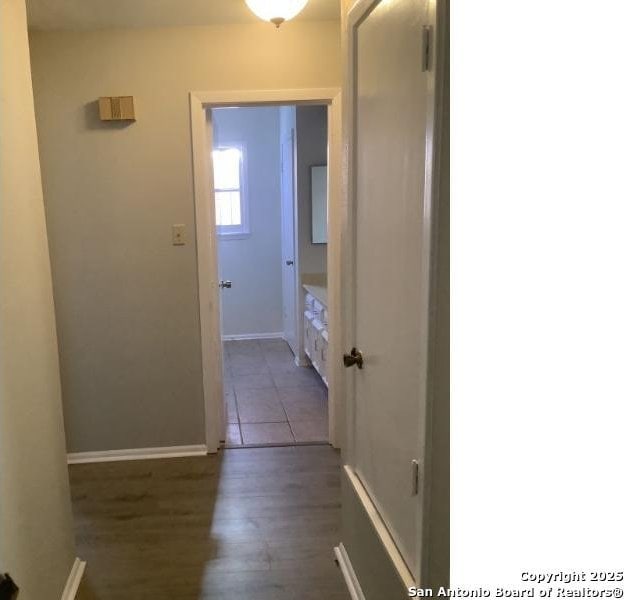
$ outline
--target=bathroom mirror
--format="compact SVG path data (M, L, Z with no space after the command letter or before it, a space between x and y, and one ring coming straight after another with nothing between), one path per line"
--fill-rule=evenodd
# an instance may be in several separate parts
M312 211L312 244L323 244L327 243L327 166L313 166L311 169L311 189Z

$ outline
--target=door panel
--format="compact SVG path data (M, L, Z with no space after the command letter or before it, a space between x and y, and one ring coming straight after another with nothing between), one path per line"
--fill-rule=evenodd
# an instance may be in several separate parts
M288 133L281 141L281 184L282 206L282 279L283 301L283 319L284 337L294 353L298 354L296 319L296 279L297 267L295 263L295 220L294 203L295 199L294 186L294 130L290 129ZM295 110L289 107L284 110Z
M214 414L210 415L208 407L205 414L206 424L206 438L210 452L216 452L220 441L225 439L227 415L223 390L223 352L221 319L222 315L220 294L214 291L215 282L210 278L209 288L206 290L206 278L199 276L201 311L201 320L204 390L206 390L208 381L214 397ZM201 114L205 116L205 144L202 148L206 179L206 194L207 202L198 202L196 211L198 250L198 273L210 274L219 272L218 247L216 228L214 185L214 167L212 158L213 142L213 110L207 107ZM199 234L200 229L209 234L205 237ZM205 356L211 356L212 360L206 362ZM205 241L205 245L200 246L200 239ZM210 321L204 323L206 316Z
M415 575L418 565L421 508L418 496L413 494L412 459L422 460L422 423L425 401L426 347L426 308L423 304L428 288L423 263L425 249L424 218L426 106L427 95L425 74L421 72L421 32L426 18L426 3L421 0L384 0L376 5L358 25L355 38L356 73L354 95L355 108L354 189L355 222L355 343L364 355L364 369L355 373L355 413L354 468L376 506L404 559Z

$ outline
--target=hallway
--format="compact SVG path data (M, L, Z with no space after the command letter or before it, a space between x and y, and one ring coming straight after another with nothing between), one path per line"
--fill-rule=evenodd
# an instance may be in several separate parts
M205 457L74 465L69 470L79 556L87 561L87 569L78 600L182 600L251 598L265 600L346 600L349 596L339 569L334 562L333 548L339 541L340 485L340 454L327 445L225 450L219 454Z

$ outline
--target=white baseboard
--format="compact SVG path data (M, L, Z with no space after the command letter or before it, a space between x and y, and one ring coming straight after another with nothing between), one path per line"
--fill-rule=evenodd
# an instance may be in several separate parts
M421 587L416 582L412 574L410 569L396 545L383 519L377 510L373 502L361 481L349 465L344 465L344 470L353 489L368 517L372 526L392 563L405 588L416 587Z
M86 562L76 558L69 575L62 595L61 600L75 600L86 566Z
M337 547L334 548L334 552L352 600L365 600L365 597L354 570L345 547L341 542Z
M304 356L303 358L295 357L295 362L296 366L301 367L312 367L312 364L308 357Z
M181 446L127 449L102 451L71 453L67 455L68 464L76 464L120 461L183 457L200 456L207 455L208 450L206 445L192 445L188 446Z
M283 332L273 332L271 333L245 334L226 335L222 335L222 341L246 340L267 339L283 339L284 335Z

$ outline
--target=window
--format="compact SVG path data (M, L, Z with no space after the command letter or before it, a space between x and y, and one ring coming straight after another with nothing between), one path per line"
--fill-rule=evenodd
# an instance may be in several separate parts
M215 147L213 154L216 217L217 233L221 236L232 236L241 237L249 235L248 210L243 182L244 177L243 160L243 150L242 146Z

